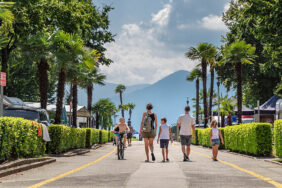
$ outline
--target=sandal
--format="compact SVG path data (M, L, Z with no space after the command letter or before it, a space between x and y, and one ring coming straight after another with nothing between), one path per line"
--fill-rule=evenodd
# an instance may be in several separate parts
M145 163L149 163L149 160L145 160Z
M162 160L163 164L165 161L166 160Z

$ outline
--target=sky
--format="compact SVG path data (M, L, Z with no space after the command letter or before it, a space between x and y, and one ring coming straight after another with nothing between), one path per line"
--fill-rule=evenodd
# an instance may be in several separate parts
M200 42L207 42L219 47L221 44L221 38L228 31L221 19L222 13L228 9L229 5L229 0L95 0L94 3L99 7L106 5L110 5L115 9L110 12L110 30L116 35L115 42L106 45L107 50L106 55L115 62L108 67L101 67L101 71L107 75L107 81L112 83L129 85L142 84L151 84L174 72L181 70L191 71L199 62L188 60L184 54L190 47L195 46Z

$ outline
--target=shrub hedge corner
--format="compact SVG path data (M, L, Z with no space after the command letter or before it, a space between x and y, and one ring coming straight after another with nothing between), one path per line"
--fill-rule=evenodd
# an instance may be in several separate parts
M276 120L274 123L274 139L275 145L276 155L281 158L282 158L282 119L278 119L280 120Z
M225 138L225 146L226 148L231 150L232 151L244 153L258 156L267 155L271 155L272 151L272 137L271 124L267 123L246 123L248 124L243 124L239 125L226 127L224 130Z

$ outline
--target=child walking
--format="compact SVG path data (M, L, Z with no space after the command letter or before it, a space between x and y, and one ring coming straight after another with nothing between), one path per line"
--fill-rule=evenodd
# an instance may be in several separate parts
M224 142L221 132L218 128L218 125L216 120L212 120L211 124L210 125L211 130L210 135L210 142L212 146L212 150L213 158L214 161L217 161L218 149L218 148L220 144L220 139L221 141L221 143L224 144Z
M166 124L167 120L166 118L162 118L161 121L161 125L159 129L159 131L157 143L160 141L160 146L162 149L162 154L163 158L162 162L166 162L165 161L169 162L168 155L168 149L169 141L170 139L172 144L173 143L173 139L170 126L169 126Z

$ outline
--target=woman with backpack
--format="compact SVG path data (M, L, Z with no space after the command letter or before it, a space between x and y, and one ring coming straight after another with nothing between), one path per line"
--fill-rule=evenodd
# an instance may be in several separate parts
M147 104L146 108L147 112L144 112L142 118L141 126L140 127L140 136L144 137L145 151L147 159L146 158L145 162L149 162L149 148L150 148L152 159L152 161L155 161L154 150L153 142L156 135L157 127L157 115L151 111L153 109L153 105L151 104Z

